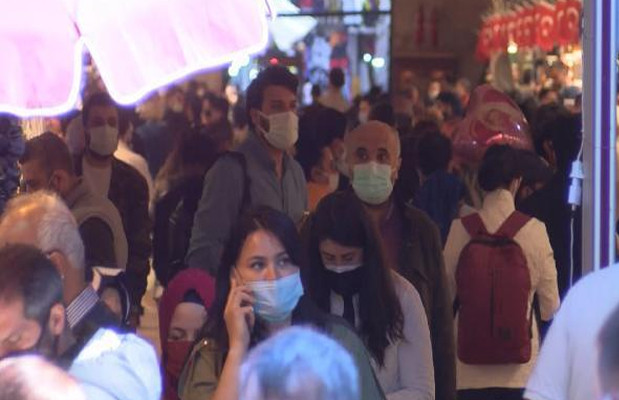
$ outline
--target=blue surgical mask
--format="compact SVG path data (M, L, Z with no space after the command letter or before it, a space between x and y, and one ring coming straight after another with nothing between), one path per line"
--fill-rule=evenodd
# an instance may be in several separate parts
M391 179L392 170L390 165L382 164L373 161L363 164L355 165L353 169L352 185L355 192L359 199L365 203L373 205L378 205L387 201L393 190L393 183Z
M279 323L284 321L290 317L300 298L304 293L300 277L300 273L297 272L289 276L274 280L266 280L262 281L246 282L246 286L251 290L254 296L254 311L259 318L270 323Z

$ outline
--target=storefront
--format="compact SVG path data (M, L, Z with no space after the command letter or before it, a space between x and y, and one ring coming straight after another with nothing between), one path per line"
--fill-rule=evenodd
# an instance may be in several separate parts
M551 81L557 79L556 74L562 74L562 84L573 88L571 95L564 96L567 106L572 106L576 96L582 89L582 22L582 0L559 0L554 2L544 1L523 4L507 1L495 2L492 8L482 20L476 51L478 59L490 62L491 68L495 61L503 55L507 54L511 63L513 79L520 84L535 86L537 89L550 86Z
M390 74L391 0L341 0L333 1L305 0L271 0L271 13L278 17L269 21L270 40L266 52L254 58L244 57L234 61L225 72L230 83L244 90L262 66L279 64L286 66L300 77L302 84L302 95L303 103L308 104L311 100L310 92L312 85L319 85L323 90L327 87L329 69L336 67L342 68L346 75L345 95L350 100L360 94L366 93L376 85L386 92L389 88Z

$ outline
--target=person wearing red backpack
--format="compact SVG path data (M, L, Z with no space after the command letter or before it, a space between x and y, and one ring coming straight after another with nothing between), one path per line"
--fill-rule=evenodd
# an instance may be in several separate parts
M505 145L495 145L488 149L483 159L478 175L479 186L485 191L483 206L478 212L453 222L444 251L450 294L454 304L457 357L457 387L459 400L501 400L522 399L522 393L538 355L540 336L533 308L533 297L537 296L542 321L550 320L559 307L557 275L553 253L544 224L515 210L514 197L524 177L519 151Z

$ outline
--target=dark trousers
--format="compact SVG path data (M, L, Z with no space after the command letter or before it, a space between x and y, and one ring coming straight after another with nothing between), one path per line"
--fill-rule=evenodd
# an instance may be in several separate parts
M457 394L457 399L460 400L523 400L523 389L501 388L485 388L483 389L479 389L459 390Z

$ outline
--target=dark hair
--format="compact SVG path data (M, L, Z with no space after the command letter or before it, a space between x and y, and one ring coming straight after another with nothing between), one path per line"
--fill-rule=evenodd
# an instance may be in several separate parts
M136 123L139 119L134 107L118 107L119 116L118 123L119 137L125 137L129 129L129 125L132 124L136 127Z
M345 81L345 75L342 69L335 67L337 68L332 68L329 73L329 80L330 84L337 88L341 88L344 85Z
M421 171L425 176L428 176L434 172L447 169L452 158L452 142L438 131L435 132L429 132L422 136L421 140L419 141L417 154Z
M302 168L308 183L311 179L311 171L320 161L322 157L322 150L327 144L323 144L319 139L316 125L318 121L315 113L303 114L299 120L299 137L296 147L297 151L295 155L295 158Z
M405 135L401 137L401 165L397 179L394 185L393 193L397 204L402 205L409 203L413 199L419 188L420 182L418 171L418 161L417 150L419 137L415 135Z
M453 115L457 117L463 116L463 108L460 100L456 94L450 91L441 91L437 98L437 102L443 103L450 106L452 110Z
M486 150L478 174L478 181L481 188L485 191L490 192L500 188L507 188L514 179L522 176L518 159L518 151L507 145L494 145Z
M82 111L82 121L84 126L87 126L90 113L93 107L114 107L118 112L118 106L108 93L103 92L99 92L92 95L88 98L84 104Z
M548 127L552 121L559 117L557 116L568 114L569 112L564 106L556 103L543 105L536 110L532 119L531 130L533 140L536 152L541 156L544 156L543 142L550 139L548 133L549 131Z
M311 93L312 97L320 97L321 95L322 90L319 84L313 84L311 88Z
M343 139L346 132L346 128L347 124L346 115L332 108L325 107L320 109L314 116L316 125L316 134L321 146L330 146L335 139Z
M251 128L253 128L253 123L250 116L250 110L255 109L261 109L263 101L264 92L268 86L283 86L291 92L296 95L298 86L298 78L286 68L282 66L269 66L258 74L258 75L250 84L246 92L246 113L248 117L248 121Z
M425 134L430 133L440 132L440 127L436 121L432 119L422 119L415 124L412 131L412 136L419 138L423 137Z
M546 141L550 141L554 150L556 158L558 171L564 173L568 173L571 163L577 158L582 142L582 116L579 114L573 114L565 110L550 116L542 125L537 128L541 130L539 140L541 146Z
M23 301L25 318L36 321L42 325L46 324L52 307L56 304L62 304L63 298L63 287L59 273L51 261L38 249L30 245L18 244L10 244L0 249L0 299L6 302Z
M603 391L606 392L617 389L619 382L609 382L609 380L615 380L619 369L619 307L616 307L606 320L598 336L599 357L598 364L598 370ZM610 385L614 385L614 387L607 387Z
M200 131L201 134L206 136L213 141L213 142L218 149L222 144L227 142L231 143L234 135L232 129L231 125L227 118L221 120L207 126L203 127Z
M245 128L248 124L248 116L246 112L245 108L240 99L232 110L232 123L235 128Z
M225 245L220 264L216 274L215 299L209 312L209 316L200 336L214 339L222 349L226 349L228 344L228 337L224 317L224 311L230 290L230 279L231 273L244 246L248 237L253 233L260 230L264 230L275 236L285 249L293 264L299 267L303 278L305 274L305 259L297 230L292 220L286 215L269 207L262 206L243 214L233 229ZM263 338L263 330L257 320L252 337L252 345ZM300 307L301 301L293 313L293 322L295 319L295 315ZM319 317L311 316L320 325Z
M224 118L228 118L227 117L229 110L230 105L226 99L220 96L215 95L211 94L206 97L205 100L208 100L210 104L211 108L212 108L219 111L223 114Z
M395 113L392 105L387 101L379 102L372 106L369 116L369 120L376 120L384 123L388 125L394 127L395 125Z
M68 148L64 141L56 135L50 132L46 132L25 142L24 152L18 161L22 164L32 161L37 161L45 172L50 176L56 170L60 170L65 171L73 175L74 173L72 158Z
M372 354L381 366L384 364L385 351L389 344L403 337L404 318L399 300L396 294L390 270L384 264L377 238L365 216L363 208L355 196L348 192L337 192L326 197L321 201L311 221L308 248L309 261L311 266L308 270L308 293L323 311L330 312L330 290L327 283L327 272L322 261L319 246L323 240L329 239L343 246L363 248L364 257L362 269L363 277L359 295L359 312L361 323L360 334Z
M538 95L538 99L541 101L542 99L546 97L551 93L557 93L557 91L553 89L549 88L545 88L541 89Z
M522 84L527 85L529 85L534 82L534 72L531 68L527 68L523 73L521 78Z

